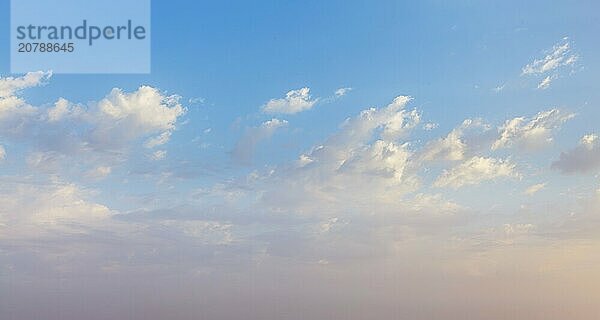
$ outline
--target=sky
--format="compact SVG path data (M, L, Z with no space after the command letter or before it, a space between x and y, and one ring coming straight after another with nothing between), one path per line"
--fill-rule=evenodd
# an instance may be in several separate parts
M66 75L38 69L25 74L9 73L9 0L0 0L0 56L0 318L5 319L368 319L592 319L600 317L600 233L600 82L599 4L594 1L375 1L152 1L152 73L144 75Z

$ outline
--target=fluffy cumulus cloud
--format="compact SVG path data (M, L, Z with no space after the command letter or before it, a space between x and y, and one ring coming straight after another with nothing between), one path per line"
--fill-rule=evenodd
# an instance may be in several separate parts
M150 148L167 142L178 118L186 111L180 104L177 96L165 96L157 89L147 86L142 86L136 92L126 93L119 89L114 89L103 99L93 106L91 111L84 117L94 125L90 135L90 142L98 148L105 148L118 147L124 142L132 141L138 138L158 133L160 135L146 143Z
M310 94L310 88L305 87L296 90L292 90L287 93L284 98L274 99L269 100L261 109L264 113L275 114L293 114L312 109L319 99L313 99Z
M60 121L68 117L77 117L81 115L84 111L82 107L73 104L67 100L63 98L59 98L56 102L53 107L49 108L47 111L47 120L51 123L55 122Z
M131 149L143 144L148 148L153 148L167 143L176 127L176 123L187 110L179 103L179 96L165 95L155 88L144 85L132 92L125 92L120 89L113 89L110 93L100 100L83 104L75 103L59 97L54 103L40 106L32 106L22 98L21 91L46 82L50 77L51 73L35 72L19 78L2 78L0 83L2 94L0 98L0 132L5 138L21 142L29 151L27 163L32 167L38 167L45 171L57 171L63 162L67 167L82 164L93 167L109 167L121 162L127 157ZM84 176L98 176L93 174Z
M575 148L566 152L561 153L560 158L552 164L553 168L557 169L565 173L583 173L594 172L600 168L600 141L597 134L589 134L582 137L578 146Z
M444 187L459 188L465 186L478 184L484 181L494 180L499 178L516 177L520 176L516 169L516 165L508 160L479 157L474 157L455 167L446 171L436 179L433 186L440 187Z
M552 143L553 139L552 132L558 129L567 121L573 118L575 115L571 113L565 113L557 109L554 109L542 112L531 118L519 117L508 120L499 128L500 136L493 144L491 148L495 150L508 147L515 146L525 150L535 150L546 146Z

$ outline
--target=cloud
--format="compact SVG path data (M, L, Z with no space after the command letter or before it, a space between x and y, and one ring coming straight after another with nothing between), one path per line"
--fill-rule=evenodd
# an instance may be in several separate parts
M150 139L146 141L145 146L147 148L154 148L154 147L166 144L169 140L172 134L172 132L170 131L166 131L164 132L158 136Z
M509 160L479 157L476 156L470 159L456 167L450 170L446 170L443 174L438 177L434 184L435 187L450 187L456 189L460 188L464 186L480 184L481 182L493 180L504 177L520 177L520 174L516 172L516 165L511 163Z
M559 170L564 173L583 173L592 172L600 168L600 141L597 134L590 134L583 136L578 146L575 148L566 152L562 152L559 159L552 164L552 167Z
M162 95L157 89L147 86L142 86L136 91L127 94L120 89L115 88L102 100L93 105L91 109L84 117L93 126L89 138L91 144L100 149L120 148L123 144L148 135L159 133L158 137L148 143L152 146L163 144L169 139L171 131L175 129L176 120L185 113L185 109L179 104L179 97Z
M354 89L349 87L343 87L345 88L340 88L335 91L334 93L335 97L340 97L344 96L348 93Z
M537 89L545 90L545 89L549 88L550 85L552 81L553 80L557 77L555 76L547 76L538 84Z
M187 111L179 103L179 97L175 95L165 95L155 88L144 86L130 93L116 88L97 102L77 104L60 97L53 105L31 106L20 96L21 90L41 84L50 77L49 73L39 73L26 74L23 78L1 78L3 97L0 98L0 133L5 138L22 144L28 152L27 162L30 167L46 172L56 172L62 169L70 169L79 165L86 167L114 167L133 155L128 152L146 139L145 146L150 149L167 143L176 127L177 120Z
M26 101L17 95L24 89L41 85L52 76L51 72L39 72L31 72L21 77L16 78L12 77L0 78L0 131L10 131L14 132L22 130L22 128L29 119L28 118L34 114L36 109L25 102Z
M10 180L0 184L0 222L0 238L9 239L30 239L48 236L57 236L57 233L76 234L86 233L91 229L108 222L108 220L113 213L108 207L88 200L91 192L74 184L57 181L52 181L44 185L40 185L28 182L9 182Z
M489 126L479 119L465 119L461 125L455 128L445 137L435 140L429 141L419 153L420 161L454 161L463 160L468 152L478 147L485 134L489 129Z
M534 117L529 119L524 117L519 117L506 121L504 125L499 128L500 136L492 145L493 150L510 147L515 145L525 150L535 150L548 145L553 142L552 132L560 128L562 124L576 116L570 113L566 114L557 109L541 112Z
M76 106L67 100L63 98L59 98L59 99L54 105L54 107L48 109L47 114L48 122L55 122L60 121L68 117L72 117L76 118L82 115L85 112L81 106Z
M522 75L543 74L554 70L560 67L571 65L577 61L578 56L572 53L571 46L567 38L564 38L562 42L554 45L552 49L548 51L547 55L541 59L536 59L531 63L522 68Z
M167 155L167 151L163 150L155 150L157 151L153 152L151 156L150 156L152 160L156 160L156 161L160 160L164 160L165 159Z
M439 127L439 125L438 123L434 123L430 122L423 125L423 129L426 131L430 131L435 129Z
M535 184L527 188L524 192L525 195L529 195L530 196L535 194L542 190L546 187L547 183L541 183L539 184Z
M14 95L20 91L24 89L41 85L52 76L52 72L46 72L39 71L35 72L30 72L25 75L21 77L16 78L12 77L0 78L0 98L6 98Z
M112 172L112 168L110 167L104 166L100 166L91 170L86 173L86 177L93 179L102 179L107 177Z
M256 209L247 210L272 210L280 213L297 214L310 217L345 219L349 216L377 215L384 216L394 216L401 220L420 214L420 219L427 220L429 215L453 215L459 206L438 196L421 193L417 195L409 195L420 188L420 179L416 172L420 166L418 161L413 162L414 154L408 141L411 131L419 125L420 113L416 110L406 110L411 98L407 96L398 96L387 106L380 108L369 108L346 120L338 131L300 156L292 165L277 167L264 174L258 174L252 178L252 187L246 187L262 195Z
M462 160L464 157L466 147L465 143L461 140L462 130L456 128L445 137L427 143L422 152L422 159L426 161L441 160L446 160L453 161Z
M356 117L347 119L344 123L341 131L337 134L331 137L329 143L337 148L347 151L352 148L362 146L373 138L392 142L407 136L421 121L420 113L416 109L410 110L405 109L406 105L413 99L408 96L398 96L389 104L385 107L381 109L371 108L364 110Z
M238 162L247 163L251 161L257 146L260 142L271 137L277 129L287 126L288 122L285 120L281 120L274 118L273 119L263 122L260 126L247 129L244 134L237 143L232 153L233 158Z
M303 88L289 91L284 98L270 100L261 108L264 113L275 114L293 114L308 110L309 110L317 103L319 99L312 99L308 86Z
M5 160L6 156L6 152L5 148L1 145L0 146L0 161L1 161Z

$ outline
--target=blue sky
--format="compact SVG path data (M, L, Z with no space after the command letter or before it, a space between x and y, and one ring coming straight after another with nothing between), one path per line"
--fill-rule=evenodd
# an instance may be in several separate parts
M244 315L250 319L363 318L367 309L380 318L430 319L442 315L461 320L465 314L501 320L512 314L517 319L588 319L597 317L600 279L597 271L600 218L599 70L598 5L595 1L560 2L392 1L214 2L177 0L152 2L152 73L147 75L67 75L32 69L28 75L9 73L9 50L0 50L0 287L0 318L23 319L47 314L52 319L74 319L93 312L98 318L172 319L234 319ZM9 1L0 1L0 43L9 44ZM53 304L43 297L45 291L60 302ZM250 312L238 314L232 304Z

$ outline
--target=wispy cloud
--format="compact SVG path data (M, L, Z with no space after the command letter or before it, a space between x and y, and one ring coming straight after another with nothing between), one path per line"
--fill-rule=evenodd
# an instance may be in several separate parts
M353 90L353 88L347 87L342 87L344 88L340 88L335 91L334 94L336 97L340 97L344 96L349 93L349 92Z
M540 184L536 184L532 185L525 190L524 193L526 195L530 195L530 196L535 194L542 190L546 187L547 183L538 183Z
M540 59L536 59L522 68L522 75L543 74L552 71L560 67L572 65L577 61L578 57L577 55L572 53L571 44L568 40L568 38L564 38L562 42L555 45L550 49L545 57Z
M566 36L561 42L555 45L549 50L544 58L536 59L522 68L521 76L546 76L540 80L536 88L542 90L548 89L554 80L557 79L560 69L567 67L573 67L579 58L577 54L573 53L572 44Z
M538 84L537 88L543 90L548 89L552 81L557 77L554 76L547 76Z

